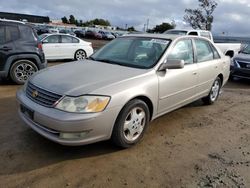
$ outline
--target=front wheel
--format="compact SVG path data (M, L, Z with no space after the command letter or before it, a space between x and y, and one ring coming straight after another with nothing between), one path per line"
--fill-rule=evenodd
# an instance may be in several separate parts
M126 148L128 148L134 145L140 141L149 123L149 119L150 115L148 107L146 103L140 100L136 99L127 103L120 113L116 121L111 138L114 144L121 147Z
M36 72L38 71L38 69L36 65L32 61L28 60L17 60L11 67L10 72L10 76L13 81L18 84L24 84L28 79L28 78Z
M202 98L203 102L208 105L211 105L212 104L217 100L220 93L221 85L221 79L218 77L217 77L213 84L209 94L207 97Z

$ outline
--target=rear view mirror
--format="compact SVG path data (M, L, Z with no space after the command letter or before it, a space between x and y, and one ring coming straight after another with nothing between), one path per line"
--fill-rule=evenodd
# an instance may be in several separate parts
M184 68L184 60L172 59L167 60L166 62L162 63L158 70L161 71L168 69L179 69Z

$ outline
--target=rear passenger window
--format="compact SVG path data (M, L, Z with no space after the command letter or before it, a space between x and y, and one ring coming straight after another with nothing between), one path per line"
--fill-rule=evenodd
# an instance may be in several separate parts
M6 42L8 42L16 40L20 38L20 35L18 27L14 26L6 26Z
M4 26L0 26L0 44L4 44L5 42L5 27Z
M75 43L79 43L79 40L75 38L72 37L72 42Z
M198 62L202 62L209 61L214 59L214 55L212 50L208 41L202 40L195 40L195 42L197 53L197 60Z
M72 43L73 41L73 37L69 36L61 36L62 42L63 43Z
M37 37L36 36L34 31L31 27L24 25L19 25L20 33L20 34L23 40L24 39L26 41L32 41L36 40Z
M216 48L212 45L211 44L212 51L213 49L214 59L219 59L220 57L220 56Z
M184 60L185 64L192 64L194 61L193 54L193 50L192 41L190 40L184 40L177 42L177 43L172 50L168 57L168 59L180 60Z

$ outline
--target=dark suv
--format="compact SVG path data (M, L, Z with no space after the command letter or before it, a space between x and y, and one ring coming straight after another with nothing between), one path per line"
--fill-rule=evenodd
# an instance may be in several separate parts
M10 78L18 84L22 84L33 74L37 71L46 67L47 63L42 49L42 46L38 39L37 35L32 27L25 23L16 21L4 20L0 20L0 77L5 78Z

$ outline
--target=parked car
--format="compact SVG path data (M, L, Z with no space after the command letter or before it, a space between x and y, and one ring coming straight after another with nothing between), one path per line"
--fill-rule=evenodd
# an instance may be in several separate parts
M185 35L191 35L204 37L209 39L213 42L214 42L212 33L210 31L202 30L182 30L172 29L164 32L164 34L168 34ZM233 58L236 54L237 55L240 50L241 46L241 44L239 43L215 43L215 44L225 55L231 57L229 58Z
M79 38L84 38L85 36L85 31L83 30L76 30L73 32L77 35L75 36Z
M48 29L49 33L59 33L59 30L54 28L50 28Z
M62 29L58 31L60 32L58 33L66 34L74 36L76 36L76 35L73 31L66 29Z
M109 32L105 31L98 31L100 32L97 32L101 34L103 39L111 40L115 38L116 37Z
M85 34L85 37L89 38L102 39L102 35L99 33L95 31L89 30L87 30Z
M92 43L91 42L87 42L76 37L66 34L48 34L43 38L41 40L43 45L43 49L45 54L45 58L48 60L53 60L58 59L56 60L63 59L69 59L82 60L89 56L93 53Z
M47 65L42 48L41 44L38 40L36 33L32 27L22 22L6 20L0 20L0 77L7 78L11 78L14 82L18 84L22 84L33 74L39 70L45 68Z
M242 49L241 50L238 55L236 55L231 63L231 69L230 67L231 73L232 74L230 74L232 78L236 77L239 78L243 78L250 79L250 45L248 44Z
M207 104L213 104L219 96L221 87L227 82L229 76L230 60L209 40L201 37L145 34L131 35L119 37L103 47L83 63L69 63L51 67L34 75L29 81L25 87L18 91L17 96L19 103L19 114L23 121L41 135L55 142L65 145L82 145L110 139L117 145L126 148L135 145L142 137L150 121L160 116L201 98Z

